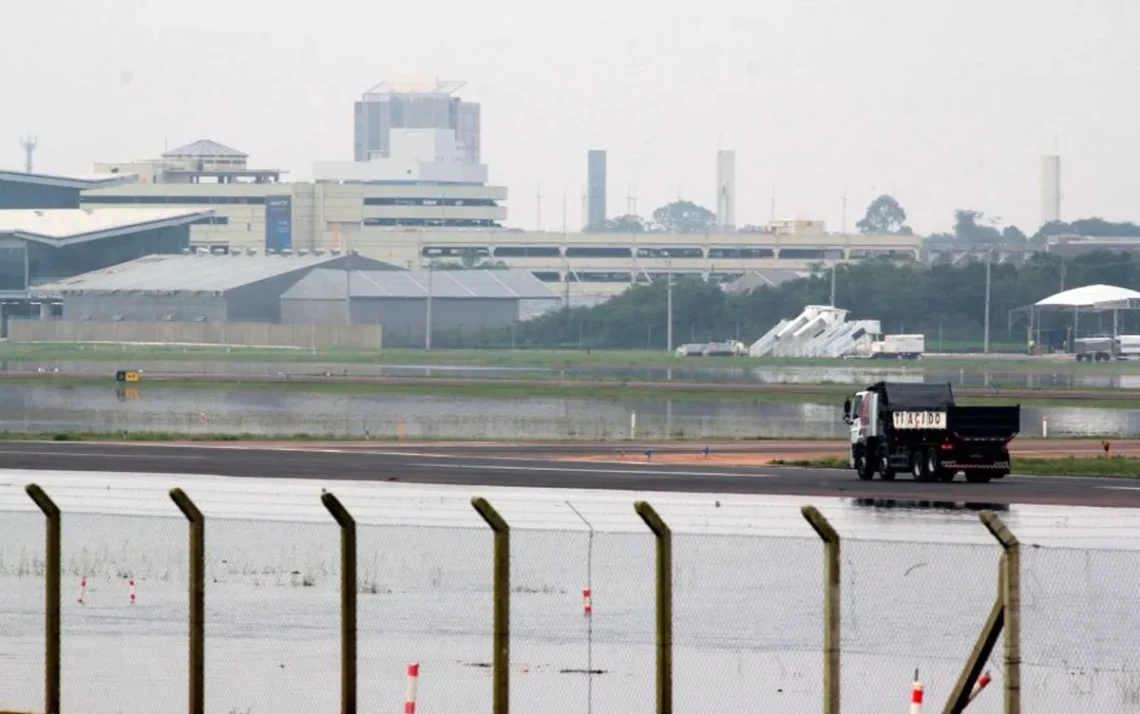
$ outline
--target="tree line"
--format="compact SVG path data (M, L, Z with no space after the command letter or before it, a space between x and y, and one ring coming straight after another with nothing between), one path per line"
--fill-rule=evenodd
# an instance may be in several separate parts
M924 240L929 244L1004 245L1044 245L1050 237L1069 235L1093 237L1140 237L1140 225L1129 222L1114 222L1095 217L1079 219L1068 223L1059 221L1046 224L1030 236L1014 224L999 227L997 219L987 218L983 212L970 209L957 209L951 230L927 235ZM636 233L706 233L715 229L716 213L690 201L679 200L656 209L648 219L635 214L623 215L608 219L601 225L586 230L601 232ZM915 235L907 222L907 213L894 197L885 194L877 197L868 205L863 218L856 222L856 229L862 234L882 234ZM764 233L766 228L747 224L736 229L739 233Z
M905 263L878 260L839 266L836 271L836 306L850 311L847 319L878 319L885 333L924 333L930 352L981 349L985 321L986 263L976 258L961 265ZM805 305L830 303L831 271L818 271L809 277L739 293L727 292L717 285L695 280L673 281L673 345L736 338L750 344L784 318L795 317ZM1063 260L1054 254L1036 253L1023 265L995 264L990 265L990 349L1025 350L1028 338L1026 317L1011 312L1065 289L1100 283L1140 290L1140 261L1128 252L1099 251ZM514 336L516 346L615 349L665 349L667 336L667 285L664 279L633 287L604 303L589 307L561 309L519 325ZM1059 347L1068 338L1073 316L1068 313L1040 314L1041 344ZM1080 335L1113 329L1110 316L1081 316ZM1120 328L1123 333L1140 334L1140 320L1133 313L1120 313Z

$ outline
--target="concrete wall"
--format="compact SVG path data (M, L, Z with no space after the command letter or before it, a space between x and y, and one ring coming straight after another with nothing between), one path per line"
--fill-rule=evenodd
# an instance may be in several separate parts
M339 347L378 349L382 346L382 327L375 325L289 325L262 323L148 322L108 322L61 320L48 321L12 319L8 323L9 341L14 342L90 342L216 345L261 347L265 346L325 349Z

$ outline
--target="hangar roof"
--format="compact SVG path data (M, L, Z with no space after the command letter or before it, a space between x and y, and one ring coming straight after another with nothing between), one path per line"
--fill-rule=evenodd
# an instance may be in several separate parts
M0 210L0 234L57 246L67 245L193 222L214 214L211 209L129 207L121 208L84 208L69 209L22 209Z
M1140 292L1125 288L1101 284L1075 288L1063 291L1038 301L1035 305L1041 307L1100 308L1105 309L1122 308L1127 309L1130 305L1130 301L1140 300Z
M138 178L133 174L104 173L100 174L63 175L51 174L29 173L17 171L0 170L0 182L28 184L83 190L110 187L135 183Z
M390 271L352 271L350 279L343 271L320 269L312 272L283 294L282 299L343 300L346 293L346 284L350 281L352 298L426 298L430 290L432 298L479 298L488 299L561 300L560 296L526 270Z
M396 267L357 255L260 256L236 253L228 254L150 255L100 270L90 272L34 288L33 292L50 294L124 292L223 292L288 273L324 266L351 265L371 268L377 272Z

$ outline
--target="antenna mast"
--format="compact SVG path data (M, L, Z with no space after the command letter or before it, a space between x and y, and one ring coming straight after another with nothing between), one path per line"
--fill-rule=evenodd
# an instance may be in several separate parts
M25 153L25 171L29 174L33 172L33 155L38 142L38 138L30 135L21 139L20 144Z

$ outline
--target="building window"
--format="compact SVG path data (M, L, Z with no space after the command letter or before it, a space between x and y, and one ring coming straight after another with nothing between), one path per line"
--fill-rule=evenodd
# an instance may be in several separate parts
M26 289L25 256L26 249L22 247L0 247L0 290L9 291L21 291Z
M560 257L560 248L552 246L498 246L494 248L494 256L497 258L539 258Z
M632 258L632 250L628 247L599 247L578 246L566 248L566 256L569 258Z
M80 204L108 204L117 205L128 204L151 205L250 205L264 205L267 197L261 196L179 196L175 195L161 196L141 196L119 195L81 195Z

